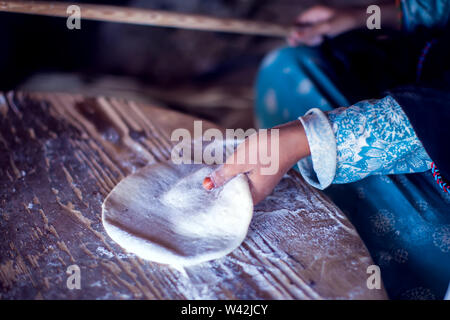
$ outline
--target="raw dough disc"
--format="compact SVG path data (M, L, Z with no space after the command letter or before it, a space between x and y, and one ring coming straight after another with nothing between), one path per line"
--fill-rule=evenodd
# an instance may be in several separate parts
M222 187L207 192L202 186L203 179L212 171L214 167L195 164L188 165L184 164L176 165L170 161L145 167L121 181L112 191L105 200L102 207L102 219L105 230L112 239L125 249L145 259L175 266L187 266L222 257L237 248L245 238L253 212L253 205L247 178L241 174Z

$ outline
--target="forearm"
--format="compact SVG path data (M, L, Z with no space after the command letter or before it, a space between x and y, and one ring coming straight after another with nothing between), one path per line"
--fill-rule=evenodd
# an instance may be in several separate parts
M280 162L284 167L289 168L296 164L299 160L304 158L310 155L310 150L309 145L304 128L300 120L297 120L278 126L272 129L279 129L279 156Z

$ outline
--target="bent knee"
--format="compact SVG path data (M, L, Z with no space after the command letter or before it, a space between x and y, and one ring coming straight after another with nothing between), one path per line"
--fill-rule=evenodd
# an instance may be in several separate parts
M283 47L272 51L263 59L260 70L263 71L271 69L278 69L283 66L291 65L296 61L295 48Z
M303 46L297 47L284 47L274 50L267 55L263 60L261 66L261 71L268 69L274 69L278 70L283 71L284 68L291 67L296 65L300 65L302 60L309 58L316 55L315 49L309 47Z

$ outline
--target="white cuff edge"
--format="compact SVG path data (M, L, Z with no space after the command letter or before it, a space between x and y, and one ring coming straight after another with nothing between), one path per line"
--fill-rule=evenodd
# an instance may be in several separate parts
M305 158L298 161L297 165L302 176L309 184L318 189L322 190L331 185L335 177L337 161L337 155L336 138L329 119L323 111L317 108L312 108L305 115L299 118L304 128L311 152L311 156ZM325 144L326 148L316 143Z

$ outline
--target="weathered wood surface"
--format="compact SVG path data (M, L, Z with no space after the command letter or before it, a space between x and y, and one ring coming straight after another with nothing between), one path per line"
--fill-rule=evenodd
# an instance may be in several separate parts
M101 205L108 192L123 178L138 168L169 157L171 131L178 127L192 128L193 118L152 106L111 98L86 98L74 95L9 92L0 96L0 298L5 299L195 299L199 298L220 299L245 299L268 298L275 299L386 298L385 290L368 290L366 268L373 262L353 227L337 208L319 192L309 187L293 171L283 180L272 195L256 208L249 233L244 243L229 255L221 259L186 269L186 275L166 266L144 261L132 254L125 252L106 235L101 222ZM75 264L81 268L81 290L68 290L66 283L68 266Z
M285 38L290 30L290 26L272 23L235 19L230 19L218 18L210 16L144 9L105 5L76 3L80 10L82 19L124 23L144 25L208 31L228 32L233 33L257 35L279 37ZM49 2L41 1L37 2L31 1L15 1L0 1L0 12L8 12L50 16L68 18L68 3Z

